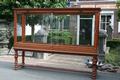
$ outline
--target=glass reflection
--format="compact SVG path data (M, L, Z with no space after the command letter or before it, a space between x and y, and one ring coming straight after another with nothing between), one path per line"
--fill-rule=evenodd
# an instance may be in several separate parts
M39 43L49 44L70 45L86 45L93 46L94 36L94 26L93 19L94 19L93 15L70 15L66 14L66 15L55 14L51 13L52 14L32 14L26 15L26 19L25 34L26 42ZM18 16L18 24L21 24L21 15L20 18ZM21 35L23 35L20 33L16 33ZM22 29L18 31L21 32Z

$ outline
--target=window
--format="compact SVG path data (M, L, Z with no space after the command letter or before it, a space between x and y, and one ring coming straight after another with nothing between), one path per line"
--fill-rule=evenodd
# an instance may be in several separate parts
M107 30L107 26L112 26L110 25L111 23L111 15L102 15L101 18L101 29Z
M113 27L113 23L112 19L113 21L113 16L111 15L102 15L101 18L101 29L104 29L105 30L107 34L107 39L109 39L107 40L112 39Z

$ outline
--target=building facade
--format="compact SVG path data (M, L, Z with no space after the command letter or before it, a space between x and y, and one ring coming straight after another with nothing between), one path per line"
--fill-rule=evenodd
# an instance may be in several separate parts
M108 35L108 39L119 38L120 38L120 25L118 21L117 20L117 13L116 0L69 0L70 2L70 3L69 7L73 7L88 8L101 8L101 12L100 25L100 29L104 29L107 33Z

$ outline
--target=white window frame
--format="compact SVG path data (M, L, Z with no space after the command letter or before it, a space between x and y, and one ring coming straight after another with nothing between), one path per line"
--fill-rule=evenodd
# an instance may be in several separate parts
M80 18L80 15L77 15L77 42L76 40L77 43L75 44L79 45L79 41L80 35L79 37L80 32L79 34L80 28L80 20L83 19L88 19L92 20L92 35L91 46L94 46L94 42L95 30L95 16L94 14L92 18Z
M79 45L79 36L80 32L79 34L80 28L80 15L77 15L77 42L76 40L77 43L75 44Z
M118 33L120 33L120 20L118 23Z
M111 15L111 26L113 30L114 28L114 11L101 11L101 16L104 15ZM100 30L101 28L101 17L100 19Z

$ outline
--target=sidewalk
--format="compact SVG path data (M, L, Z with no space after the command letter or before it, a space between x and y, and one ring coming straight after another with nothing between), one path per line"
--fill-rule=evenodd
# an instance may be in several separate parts
M7 61L1 61L0 59L0 80L92 80L91 78L91 74L89 73L77 72L57 70L56 71L54 70L48 70L40 68L38 69L39 68L34 69L36 68L31 68L27 67L19 70L14 70L13 67L14 64L13 63L6 60ZM120 73L108 73L98 72L97 80L120 80Z
M80 56L62 55L56 54L51 57L50 59L46 60L39 59L28 57L25 58L25 63L27 64L41 66L55 68L63 68L61 69L56 70L52 69L49 69L37 67L26 67L22 69L15 71L13 67L14 67L14 56L10 55L5 55L5 54L0 56L0 80L17 80L15 79L20 80L92 80L91 77L91 69L87 68L87 66L85 64L85 59L89 58L88 57ZM98 70L98 73L97 80L120 80L120 73L116 73L100 72ZM68 69L72 71L70 71L66 71L63 69ZM21 61L21 57L19 57L19 61ZM86 71L88 72L90 73L86 73ZM73 71L71 70L75 70Z
M90 69L86 66L85 61L89 58L91 57L82 56L70 55L53 54L50 58L46 60L29 57L26 57L25 60L25 64L27 64L37 66L49 67L56 68L65 69L78 71L91 72L91 69ZM14 55L14 51L13 48L9 54L11 55L6 55L8 54L8 50L6 49L4 49L2 50L1 51L0 61L5 61L14 63L14 56L10 56L13 55ZM21 57L19 57L19 61L21 64L22 59L21 61ZM31 54L28 52L27 52L28 53L27 55Z
M84 59L88 58L83 56L78 56L64 55L55 54L47 60L39 59L28 57L25 58L25 63L30 65L39 66L47 67L56 68L65 69L79 71L83 71L86 72L84 71L91 72L91 68L90 70L85 64L85 60ZM8 55L3 55L1 56L0 57L0 61L4 61L14 63L14 56ZM19 56L19 63L21 63L21 56Z
M47 69L41 68L34 68L26 67L22 69L15 71L13 67L14 67L14 56L2 55L4 56L0 56L0 80L91 80L91 73L77 72L68 71L60 70ZM90 69L89 69L83 64L82 63L78 64L79 60L82 61L79 59L74 58L76 57L78 56L76 56L73 58L72 56L73 60L71 64L70 62L72 61L70 61L71 59L69 55L67 56L59 55L60 56L58 57L57 57L47 60L38 59L32 58L27 57L26 59L26 63L28 64L44 66L54 67L65 68L77 70L78 70L82 71L81 70L90 72L92 70ZM120 73L114 73L102 72L98 72L97 80L120 80ZM19 57L19 60L21 60L21 57ZM55 56L59 56L57 55L55 55ZM67 58L64 58L65 57Z

